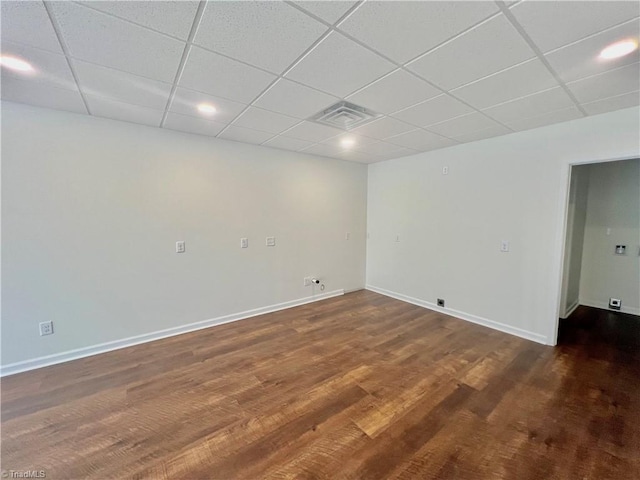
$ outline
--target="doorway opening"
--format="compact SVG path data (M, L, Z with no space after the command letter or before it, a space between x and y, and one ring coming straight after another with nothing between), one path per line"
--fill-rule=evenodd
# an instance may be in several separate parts
M604 342L640 347L640 158L624 160L571 166L569 193L566 220L564 256L558 334L558 344Z

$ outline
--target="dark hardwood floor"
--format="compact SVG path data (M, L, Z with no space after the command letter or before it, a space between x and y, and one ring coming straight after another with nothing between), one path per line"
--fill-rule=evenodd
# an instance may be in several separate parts
M328 300L2 379L2 468L6 471L44 470L47 479L112 478L185 479L377 479L404 478L427 479L622 479L640 479L640 323L639 318L580 307L561 327L561 344L553 349L369 292L361 291Z

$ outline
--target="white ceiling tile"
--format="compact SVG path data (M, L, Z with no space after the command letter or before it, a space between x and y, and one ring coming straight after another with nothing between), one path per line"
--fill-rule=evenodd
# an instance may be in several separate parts
M627 65L638 62L640 58L639 50L618 59L605 60L599 57L601 50L610 44L623 39L631 38L640 39L640 23L637 19L632 21L554 51L547 54L546 58L562 80L566 82L573 81Z
M415 126L406 123L391 117L383 117L353 130L352 132L376 139L382 139L415 129Z
M369 154L355 150L347 150L336 154L334 158L341 159L347 161L362 163L373 163L374 155Z
M159 126L163 116L163 111L148 108L116 101L96 96L86 95L87 102L92 115L117 120L157 127Z
M11 77L2 78L1 95L3 100L33 105L48 108L86 114L87 112L83 101L79 91L67 89L58 88L50 84L44 83L27 82Z
M165 83L113 69L75 60L73 64L81 87L84 93L96 96L104 97L131 104L148 107L158 110L165 110L171 89L171 84Z
M164 128L195 134L211 136L216 136L226 125L226 124L213 121L202 118L198 118L191 116L170 112L167 116L164 124Z
M523 118L527 118L562 109L574 106L573 102L564 90L560 87L556 87L548 90L514 100L483 110L488 115L501 122L509 122Z
M63 53L54 29L43 3L39 1L8 1L2 0L0 4L0 12L1 38L2 42L11 41L34 47L40 48L57 53Z
M273 138L263 145L265 146L282 149L293 151L302 150L300 149L306 148L312 145L312 142L302 140L284 136L281 135Z
M510 9L517 20L540 49L544 52L560 47L623 22L639 16L640 12L640 2L632 1L610 1L523 1Z
M586 103L618 95L635 91L640 88L640 63L631 64L626 66L567 84L567 85L580 103Z
M426 127L430 131L448 137L454 137L493 127L499 126L499 124L480 113L475 112Z
M321 143L336 147L342 149L346 148L342 144L343 141L348 140L353 142L353 146L347 148L348 150L355 149L361 150L363 146L375 144L377 140L352 133L353 132L345 132L335 137L324 140Z
M506 18L501 14L439 47L408 65L407 67L444 89L451 89L466 84L534 57L534 52Z
M274 80L276 76L255 68L194 46L191 51L178 85L194 90L244 103L250 103Z
M408 107L441 94L441 92L424 81L402 70L398 70L379 80L353 95L348 97L349 101L377 112L386 113L391 113Z
M329 138L345 132L341 130L318 124L305 121L289 130L285 134L286 136L314 142L320 142Z
M404 148L403 150L399 151L389 154L376 155L372 157L371 161L368 163L373 163L387 160L400 158L419 153L418 151L410 149Z
M194 43L226 55L280 74L290 65L327 30L326 26L295 8L283 2L265 1L216 1L207 3Z
M576 107L571 107L571 108L559 110L552 112L546 113L542 115L525 119L517 120L506 123L509 127L517 131L525 130L576 119L583 118L582 114Z
M338 98L285 79L279 79L276 84L265 93L254 105L298 118L305 119L335 103L339 100Z
M79 59L132 73L157 80L173 83L186 44L182 42L71 2L50 2L51 5L71 55Z
M110 14L170 35L186 40L190 32L198 6L197 1L102 1L93 0L80 2L84 5Z
M500 125L498 125L493 127L453 137L457 141L463 143L481 140L511 133L513 132L510 129Z
M640 104L640 91L637 91L620 95L581 105L589 115L594 115L608 112L631 107L636 106Z
M77 86L66 58L65 56L40 49L17 44L10 42L2 42L2 54L13 56L24 59L30 63L35 71L26 73L22 72L17 72L4 68L1 73L3 81L7 78L12 77L19 81L31 84L36 84L40 83L47 84L53 87L77 90Z
M429 125L453 118L467 113L471 113L473 109L459 101L447 95L440 96L404 110L396 113L392 116L399 119L413 124L419 126Z
M343 97L362 87L394 69L394 65L386 60L343 36L334 32L330 35L313 50L286 75L290 78L299 81L305 84L337 96Z
M220 138L246 143L256 144L260 144L271 138L273 134L232 125L231 125L217 137Z
M558 86L557 82L545 66L537 58L522 64L508 69L451 91L458 97L477 108L484 108L550 88Z
M225 124L232 121L246 108L246 104L236 102L219 97L178 87L177 86L171 106L169 110L172 112L188 115ZM210 117L202 114L197 110L197 106L202 103L210 104L216 107L216 113Z
M343 152L342 150L336 147L324 144L316 144L303 150L302 152L308 154L330 157L334 158Z
M456 143L456 142L442 137L433 133L418 128L417 130L389 138L387 142L402 146L416 150L421 151L434 148L442 148Z
M279 133L287 129L300 122L300 120L295 118L276 113L256 107L250 107L245 113L234 122L234 125L272 133Z
M482 20L497 12L498 8L494 2L482 1L432 2L386 2L372 1L365 3L340 25L340 29L397 62L404 63L425 52Z
M293 2L295 3L304 9L329 23L333 24L346 13L348 9L352 7L357 2L351 1L341 1L333 0L329 1L325 0L321 1L309 1L304 0Z
M415 150L408 149L388 142L381 141L374 143L357 147L357 151L358 150L365 153L376 155L387 155L395 153L403 153L408 150L415 152Z

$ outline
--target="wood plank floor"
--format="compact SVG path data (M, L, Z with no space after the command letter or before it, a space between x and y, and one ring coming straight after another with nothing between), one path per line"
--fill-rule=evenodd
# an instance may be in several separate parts
M504 479L640 479L640 323L637 318L582 307L561 327L561 347L547 347L362 290L324 301L2 379L2 468L6 471L44 470L47 479L114 478L183 479Z

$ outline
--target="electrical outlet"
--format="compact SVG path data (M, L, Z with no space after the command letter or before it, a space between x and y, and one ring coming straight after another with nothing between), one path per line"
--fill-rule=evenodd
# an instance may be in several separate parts
M275 237L266 237L266 246L274 246L276 245L276 241Z
M311 284L311 277L304 277L303 284L304 282L304 286L310 286Z
M52 321L46 321L48 322L43 322L39 323L39 328L40 336L50 335L54 333L53 330L53 325Z
M614 310L620 310L621 308L621 299L610 298L609 301L609 308L613 309Z
M508 253L510 249L510 246L509 241L505 240L502 240L500 244L500 251L504 253Z
M441 307L445 307L445 300L443 299L437 299L437 306Z
M345 235L345 240L350 240L350 232L346 232Z
M442 169L442 174L444 175L448 175L449 171L449 167L448 166L444 166Z
M240 244L241 248L248 248L248 238L241 238L241 240Z
M186 249L185 241L177 241L176 244L176 253L185 253Z

